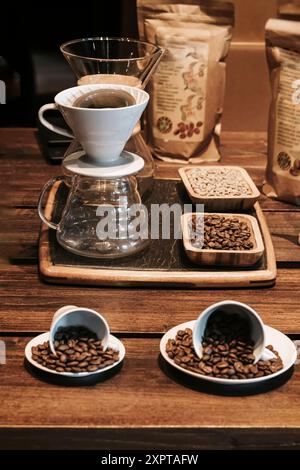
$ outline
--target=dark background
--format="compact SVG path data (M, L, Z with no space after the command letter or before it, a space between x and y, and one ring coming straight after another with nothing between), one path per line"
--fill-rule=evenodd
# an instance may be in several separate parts
M136 12L135 0L91 0L73 3L64 1L56 2L51 1L30 3L25 2L19 5L12 0L0 9L0 79L6 83L6 105L0 105L0 126L35 126L37 111L42 104L53 100L54 95L59 91L75 84L75 78L59 49L60 45L67 40L86 37L99 36L122 36L137 37Z
M5 0L1 2L0 15L0 79L5 81L7 89L7 105L0 105L0 126L36 126L37 109L44 103L52 101L56 93L75 84L74 76L59 50L60 44L66 40L99 35L137 37L136 0L91 0L73 3L63 0L54 2L53 0L18 3L14 0ZM222 125L223 130L236 131L266 131L267 127L270 98L269 74L265 54L264 28L268 18L279 16L287 19L300 20L300 0L233 0L235 5L235 28L227 62L226 87Z

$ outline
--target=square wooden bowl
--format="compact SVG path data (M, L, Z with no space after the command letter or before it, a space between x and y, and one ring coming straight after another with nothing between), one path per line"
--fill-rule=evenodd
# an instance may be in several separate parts
M229 212L249 210L259 198L260 193L253 181L245 169L237 166L201 166L183 167L178 170L181 178L185 186L190 198L194 204L205 204L205 211L220 211ZM239 196L201 196L194 191L189 177L188 172L192 170L205 170L210 169L221 170L225 168L228 169L233 169L239 172L251 190L251 194L246 194Z
M183 243L185 251L189 259L194 263L204 265L214 266L245 267L255 265L263 255L265 249L262 237L258 223L255 217L249 215L243 214L215 213L206 215L216 215L231 218L237 218L242 222L246 222L251 231L251 236L249 240L253 243L253 249L247 250L231 250L209 249L202 249L194 247L190 239L190 235L189 222L194 215L201 215L196 213L191 213L187 214L183 214L181 219L183 236Z

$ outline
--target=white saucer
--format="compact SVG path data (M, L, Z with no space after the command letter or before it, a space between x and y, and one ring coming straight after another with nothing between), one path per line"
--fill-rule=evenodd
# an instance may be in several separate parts
M119 351L119 360L113 364L108 366L105 368L97 370L93 372L81 372L77 373L67 372L58 372L54 370L48 369L32 359L31 347L39 345L49 340L49 332L46 332L35 337L30 341L27 344L25 348L25 356L29 363L36 368L37 368L46 373L58 376L72 377L76 378L89 377L95 375L99 375L104 373L118 366L123 360L125 356L125 348L122 342L114 336L110 334L107 346Z
M77 151L67 156L63 161L63 166L71 172L79 175L100 178L117 178L138 173L143 168L144 164L143 158L136 154L126 151L122 152L119 159L110 164L106 164L105 166L98 166L87 157L84 151Z
M172 366L186 374L205 381L213 382L217 384L230 385L254 384L260 382L265 382L285 373L289 369L290 369L297 359L297 351L293 342L285 335L279 331L271 327L265 325L266 345L272 345L279 354L283 362L283 369L271 375L262 377L246 379L229 379L217 378L195 373L195 372L185 369L178 365L171 359L169 357L166 352L166 346L168 339L174 339L178 330L183 330L187 328L193 329L196 320L184 323L183 323L170 329L162 338L160 344L160 351L164 359Z

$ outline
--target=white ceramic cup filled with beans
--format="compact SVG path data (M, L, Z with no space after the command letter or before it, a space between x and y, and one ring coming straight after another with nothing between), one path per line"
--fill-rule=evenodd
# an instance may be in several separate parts
M255 310L248 305L243 303L231 300L226 300L214 304L205 309L199 316L193 328L193 344L195 352L199 358L203 358L204 349L202 343L207 333L207 327L212 321L213 316L219 315L220 319L224 319L225 317L234 315L242 320L244 324L247 324L247 328L249 332L249 340L251 340L253 347L254 364L261 360L266 360L273 359L275 356L270 350L266 348L265 339L265 333L263 321Z
M55 355L55 338L59 330L78 326L83 327L95 334L98 340L102 341L103 350L106 349L109 338L110 332L108 324L104 317L96 311L92 309L68 305L70 306L65 306L56 311L53 317L50 329L49 344L51 350Z

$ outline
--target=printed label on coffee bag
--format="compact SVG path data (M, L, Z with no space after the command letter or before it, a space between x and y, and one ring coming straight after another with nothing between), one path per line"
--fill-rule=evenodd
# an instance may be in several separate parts
M276 104L276 131L274 147L274 152L277 157L274 165L276 172L295 177L300 176L300 55L294 52L280 49L280 54L282 61L278 86L278 92Z
M162 139L166 141L177 141L198 142L202 140L203 136L203 124L205 116L205 104L207 72L208 44L188 44L165 44L168 50L168 54L161 63L154 77L153 110L153 133L155 138Z

